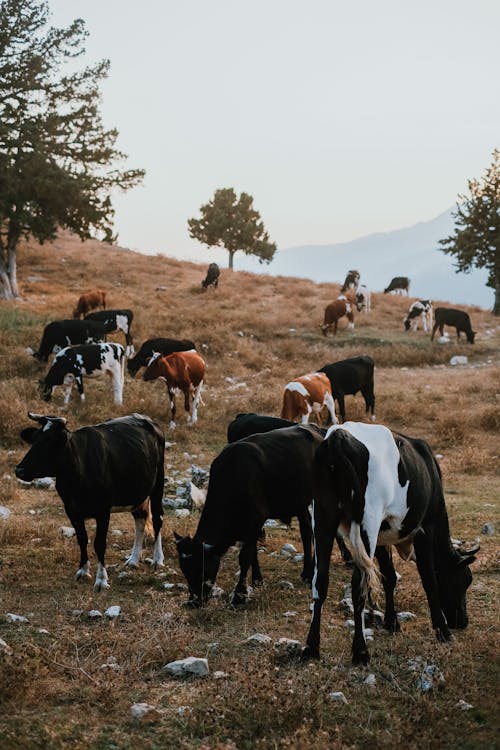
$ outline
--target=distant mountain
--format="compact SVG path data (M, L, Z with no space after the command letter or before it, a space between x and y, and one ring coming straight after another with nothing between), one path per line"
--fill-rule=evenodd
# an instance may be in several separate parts
M459 304L476 304L487 308L493 305L493 290L486 286L487 274L486 270L476 270L469 274L456 274L453 265L453 258L440 251L438 241L452 233L454 224L450 209L429 222L421 222L411 227L383 233L376 233L344 243L328 245L306 245L279 250L270 265L260 265L256 259L249 256L237 255L235 261L236 269L261 273L309 278L317 282L343 282L347 270L356 268L360 271L362 281L375 291L383 291L393 276L407 276L411 278L410 296L448 301Z

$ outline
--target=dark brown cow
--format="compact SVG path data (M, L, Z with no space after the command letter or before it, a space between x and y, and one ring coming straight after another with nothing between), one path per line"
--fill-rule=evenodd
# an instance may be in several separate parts
M326 336L328 329L333 326L334 328L334 336L337 332L338 324L339 319L346 315L349 321L348 328L354 328L354 321L353 306L345 296L341 295L338 299L331 303L325 308L324 317L324 322L320 327L324 336Z
M197 409L201 396L201 391L205 374L205 362L197 352L191 351L175 352L167 356L162 356L158 354L153 355L143 375L143 380L147 381L159 378L165 379L170 399L171 413L170 427L175 429L175 392L177 388L184 394L185 409L188 413L188 424L194 424L197 420Z
M83 315L84 316L92 310L102 307L104 310L106 307L106 292L100 289L88 292L81 295L73 312L73 318L79 318Z

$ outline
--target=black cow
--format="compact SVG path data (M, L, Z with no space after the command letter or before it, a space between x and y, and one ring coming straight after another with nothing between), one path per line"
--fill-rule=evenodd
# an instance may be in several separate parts
M202 289L205 290L212 284L217 289L220 275L220 271L219 267L217 263L210 263L208 267L207 272L205 279L201 283Z
M355 566L352 578L352 597L355 613L355 631L352 649L352 663L368 664L369 656L363 633L363 610L366 596L377 582L373 560L376 556L380 568L386 600L384 625L392 633L400 630L393 601L396 576L389 547L394 544L402 557L416 562L429 605L432 623L439 641L448 641L451 637L449 628L463 628L467 627L466 592L473 578L468 566L476 559L470 554L462 555L454 549L451 541L439 467L428 445L425 441L390 432L385 426L348 422L341 426L332 426L316 454L313 471L314 484L313 522L315 546L315 569L313 581L313 616L303 657L319 657L321 609L327 594L330 556L335 534L339 526L350 536Z
M407 277L394 277L391 281L389 285L384 289L384 293L395 291L400 294L403 294L403 291L407 291L406 292L409 297L410 279Z
M331 384L332 394L338 403L341 420L345 422L345 404L344 399L345 395L354 395L360 390L365 401L366 412L371 411L372 420L375 420L374 411L375 400L374 389L374 361L369 355L361 355L326 365L319 370L327 375Z
M458 340L460 337L460 332L465 332L468 343L473 344L475 337L475 333L472 329L469 315L464 311L456 309L438 307L435 311L435 320L431 337L432 341L436 331L439 327L440 335L443 336L443 330L445 325L455 327Z
M66 320L54 321L48 324L44 330L38 351L34 352L33 356L43 362L47 362L48 358L51 353L55 354L65 347L72 345L96 343L105 340L105 328L102 323L88 320L68 319Z
M72 432L66 429L66 419L29 413L29 417L40 424L39 428L27 428L21 432L22 439L31 444L31 448L15 469L16 477L28 482L38 477L55 476L57 491L63 502L68 517L75 530L80 550L80 564L76 576L77 580L91 577L87 550L88 538L84 520L91 518L96 519L96 533L94 543L98 566L94 589L98 591L109 587L105 563L106 539L111 513L131 511L135 521L135 538L132 553L125 564L135 566L139 563L150 499L150 507L155 538L153 560L154 567L162 566L164 558L161 544L162 512L162 500L164 481L164 451L165 439L161 427L147 416L136 413L95 425L84 427Z
M227 439L228 443L232 443L258 433L265 433L270 431L287 427L293 426L297 423L282 418L252 413L239 413L233 421L229 423L227 431ZM350 564L352 560L351 554L345 543L342 534L337 534L337 541L342 559L346 564ZM321 428L313 424L309 424L315 429L324 437L326 434L326 429Z
M132 343L132 338L130 330L134 315L131 309L109 309L90 313L84 317L87 320L101 321L104 325L106 334L120 330L124 333L128 350L131 351Z
M180 567L188 583L192 603L200 607L209 596L216 578L221 558L232 545L239 541L243 542L239 557L240 575L232 599L234 605L245 604L247 596L246 575L251 565L253 584L261 582L262 578L257 558L257 541L266 518L277 518L288 524L294 516L298 516L304 552L303 580L311 581L312 571L311 540L311 522L308 507L312 499L312 465L315 452L323 439L319 431L312 427L295 425L291 427L253 435L226 446L212 463L206 500L194 538L175 535Z
M153 338L144 342L134 357L127 360L127 370L133 378L141 367L146 367L155 352L165 356L175 352L193 350L197 349L195 345L191 340L179 340L168 338Z

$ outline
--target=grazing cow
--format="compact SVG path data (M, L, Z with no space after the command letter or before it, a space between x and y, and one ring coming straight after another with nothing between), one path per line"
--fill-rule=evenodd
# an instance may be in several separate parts
M422 321L423 330L426 332L432 328L432 304L430 300L419 300L414 302L413 302L404 321L405 330L417 331L419 321Z
M195 344L189 340L179 340L168 338L154 338L144 342L134 357L127 360L127 370L133 378L141 367L146 367L153 355L158 353L164 356L180 351L195 350L196 348Z
M294 426L253 435L226 446L211 465L207 497L194 538L175 535L180 567L188 582L191 603L201 607L209 596L217 575L221 558L232 544L243 542L239 556L240 576L231 600L234 605L245 604L247 597L246 577L248 570L252 566L252 583L257 584L263 581L257 558L257 541L266 518L277 518L288 524L294 516L298 516L304 552L303 580L311 581L312 567L311 544L311 520L308 508L312 498L312 466L315 453L323 439L319 431L311 426Z
M324 313L324 322L320 325L323 335L326 336L329 328L333 325L334 329L334 336L337 332L339 318L346 316L349 322L348 325L349 330L354 328L354 316L352 306L352 304L342 295L327 306Z
M207 272L205 279L201 283L202 289L205 290L211 285L217 288L219 283L220 271L219 267L217 263L210 263L208 267Z
M44 330L38 351L34 352L33 356L43 362L47 362L48 358L51 353L55 354L65 347L72 345L95 343L104 341L105 335L105 329L103 323L87 320L81 320L67 319L69 320L54 321L48 324Z
M353 664L368 664L369 656L363 632L363 610L366 597L377 580L373 560L376 556L380 568L386 601L384 625L392 634L399 629L393 598L396 576L389 547L395 545L403 559L416 561L430 609L432 623L439 641L448 641L451 637L449 628L465 628L468 623L466 607L466 591L473 578L468 566L476 559L471 555L462 555L454 549L451 540L439 466L429 446L425 441L394 433L382 425L348 422L340 426L332 426L316 454L314 469L313 527L315 543L315 568L313 580L313 616L304 653L304 657L319 657L321 608L327 594L330 556L335 534L339 526L349 534L355 566L352 578L352 598L354 606L355 630L352 648Z
M106 308L106 292L100 289L98 289L81 295L73 312L73 318L79 318L85 315L91 311L99 307Z
M300 421L306 425L312 412L319 421L321 410L325 405L328 410L333 424L337 423L329 378L323 373L315 372L301 376L290 382L285 386L281 413L281 418L294 422Z
M355 291L359 285L360 275L359 271L355 270L348 270L344 283L341 289L342 293L350 290Z
M457 335L457 339L460 339L460 332L465 332L468 343L473 344L476 334L472 329L469 315L464 311L451 308L442 308L440 307L435 309L435 319L434 326L432 331L431 340L433 340L436 331L439 327L440 335L443 336L443 330L445 325L455 327Z
M406 291L408 297L409 295L410 279L407 277L394 277L391 281L388 287L384 288L384 293L388 293L395 290L398 294L403 294L403 291Z
M369 355L361 355L326 365L319 370L327 376L330 382L333 397L338 403L341 420L346 421L344 395L354 395L360 390L365 401L366 413L371 410L371 419L375 420L374 409L375 402L374 387L374 361Z
M131 511L135 521L135 536L134 545L126 565L137 566L140 559L150 499L150 508L155 538L153 558L154 567L162 566L164 559L161 541L165 438L161 427L149 417L136 413L70 432L67 428L65 419L28 413L30 418L40 424L38 428L27 428L21 432L21 438L32 446L15 470L16 477L28 482L38 477L53 476L56 480L56 489L63 502L68 517L75 530L80 550L80 564L75 579L90 578L90 565L87 552L88 539L84 520L91 518L97 520L94 544L98 565L94 588L98 591L109 587L105 562L106 540L111 513Z
M125 336L127 347L127 352L133 352L132 338L130 330L133 319L133 312L129 309L109 309L107 310L94 312L85 316L85 320L90 320L102 322L105 327L106 334L121 330Z
M236 417L228 426L227 433L227 439L228 443L232 443L258 433L263 433L292 426L295 426L295 422L271 416L261 415L253 413L240 413ZM344 541L344 537L339 533L336 538L344 562L349 563L353 560L350 552ZM323 437L326 435L326 430L311 424Z
M177 389L183 393L185 409L188 414L187 424L195 424L197 420L197 410L201 395L201 391L205 374L205 363L201 356L195 351L185 351L183 352L176 352L163 357L159 354L154 354L149 363L143 375L143 380L148 381L160 378L165 380L170 399L171 415L170 427L175 428L175 417L176 413L175 400L175 393Z
M368 287L364 284L360 284L357 288L356 293L356 307L359 312L364 312L366 314L371 311L371 293Z
M125 351L122 345L114 343L102 343L75 346L62 349L55 357L51 366L44 379L40 381L40 390L42 398L46 401L50 400L56 386L65 385L64 405L68 403L73 385L76 383L81 400L85 400L83 385L83 376L94 378L108 374L112 379L114 398L114 403L120 406L123 402L123 381L125 357Z

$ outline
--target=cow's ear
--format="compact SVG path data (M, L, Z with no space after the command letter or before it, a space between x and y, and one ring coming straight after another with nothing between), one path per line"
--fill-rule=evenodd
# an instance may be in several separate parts
M35 438L40 431L39 428L30 427L21 431L20 436L22 440L29 444L31 444L34 442Z

